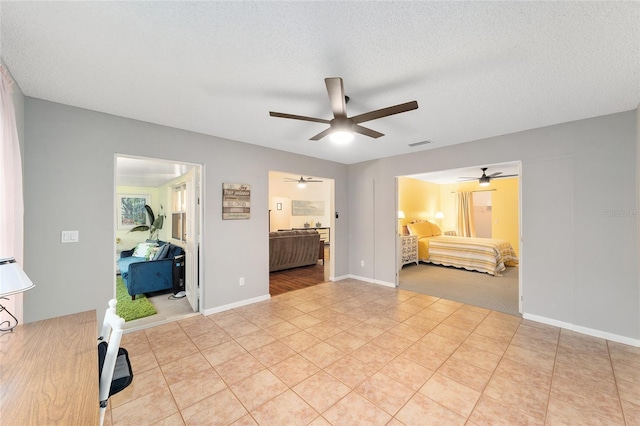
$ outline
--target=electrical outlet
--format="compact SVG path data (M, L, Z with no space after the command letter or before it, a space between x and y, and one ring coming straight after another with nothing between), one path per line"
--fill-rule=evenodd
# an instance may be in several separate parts
M244 279L244 277L240 277L239 280L239 285L242 286L245 284Z
M365 265L365 264L364 260L361 260L361 267L364 267Z

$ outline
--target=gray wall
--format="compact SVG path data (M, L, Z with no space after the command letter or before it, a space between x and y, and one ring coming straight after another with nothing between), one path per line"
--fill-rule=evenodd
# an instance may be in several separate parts
M396 201L395 176L518 160L522 161L522 241L521 262L525 317L535 318L589 332L601 332L633 339L640 339L638 267L638 231L636 173L636 111L630 111L457 145L361 163L349 166L349 216L350 246L349 269L352 275L387 283L395 282L395 241Z
M26 97L25 106L25 188L25 259L30 259L24 268L37 287L25 295L25 318L27 322L90 309L103 310L114 293L114 211L114 157L116 153L204 164L204 227L203 231L204 309L208 310L268 295L268 170L288 170L291 164L306 174L335 179L335 204L341 215L335 225L335 275L348 275L347 182L347 165L336 163L127 119ZM225 221L221 219L221 188L223 181L252 184L252 211L250 220ZM79 243L60 243L61 230L79 230ZM245 286L238 286L239 277L245 277Z
M205 310L268 295L267 180L268 170L284 170L295 161L297 171L336 179L336 210L342 214L336 222L335 277L350 275L385 283L395 282L395 177L400 175L518 160L522 161L522 272L525 316L632 339L640 338L640 295L638 281L638 260L637 179L638 111L616 114L349 166L107 115L26 97L24 106L25 148L25 269L38 287L25 295L25 321L30 321L90 309L103 310L105 301L113 295L114 153L137 155L203 164L205 168L204 282ZM221 182L252 183L253 218L248 221L221 221ZM60 244L60 230L80 230L80 244ZM238 277L245 276L245 287L238 287ZM265 206L261 215L258 206Z

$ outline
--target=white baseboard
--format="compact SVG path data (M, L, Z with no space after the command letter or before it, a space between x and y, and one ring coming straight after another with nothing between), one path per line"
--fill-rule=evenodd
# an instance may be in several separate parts
M371 278L363 277L351 274L350 274L345 277L358 280L370 283L386 286L387 287L396 288L396 287L395 283L372 279Z
M330 280L332 281L339 281L350 278L350 276L348 275L342 275L344 276L332 277L334 278Z
M533 321L562 328L583 334L608 340L636 347L640 347L640 339L635 339L624 336L585 327L536 315L524 313L523 318Z
M229 304L216 307L209 309L203 310L202 314L206 316L217 313L240 307L259 302L269 300L271 296L269 294L257 297L243 300Z

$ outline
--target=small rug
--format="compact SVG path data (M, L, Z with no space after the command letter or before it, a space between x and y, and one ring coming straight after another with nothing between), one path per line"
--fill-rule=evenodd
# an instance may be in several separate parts
M141 294L136 296L136 300L131 300L131 297L128 293L123 280L121 276L117 276L116 283L116 297L117 301L116 310L117 315L123 318L125 322L146 317L157 314L157 310L145 296Z

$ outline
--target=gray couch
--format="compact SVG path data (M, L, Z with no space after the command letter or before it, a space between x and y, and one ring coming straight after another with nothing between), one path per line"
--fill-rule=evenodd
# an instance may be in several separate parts
M319 258L320 236L316 230L284 230L269 232L269 251L270 257L269 272L316 264Z

